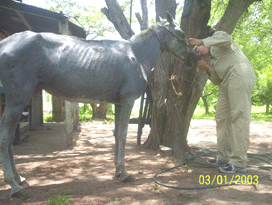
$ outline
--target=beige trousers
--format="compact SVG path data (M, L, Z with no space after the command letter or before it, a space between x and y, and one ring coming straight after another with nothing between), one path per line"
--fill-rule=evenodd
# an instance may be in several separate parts
M255 75L253 69L246 64L241 63L241 64L232 67L226 75L220 85L219 92L218 102L215 115L216 121L218 154L217 158L224 162L229 162L235 166L243 168L247 167L247 152L249 145L250 115L251 117L251 102L252 90L254 86L255 82Z

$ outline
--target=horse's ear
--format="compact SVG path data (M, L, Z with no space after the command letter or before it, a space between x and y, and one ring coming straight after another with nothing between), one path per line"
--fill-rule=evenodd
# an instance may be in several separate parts
M172 16L167 10L167 21L171 24L169 25L174 24L174 21Z
M162 19L159 15L159 18L160 22L163 22L163 17Z

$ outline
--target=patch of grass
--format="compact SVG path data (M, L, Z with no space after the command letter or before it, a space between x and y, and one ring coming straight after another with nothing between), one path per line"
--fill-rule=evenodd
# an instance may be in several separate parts
M195 200L201 198L197 195L189 194L185 194L181 193L180 196L181 196L181 200L184 201L190 201Z
M214 120L215 118L215 113L211 113L207 114L203 113L196 113L198 114L194 114L192 118L193 119L207 119Z
M21 190L20 193L20 195L21 193L20 198L24 200L26 199L30 199L31 197L31 196L27 191L23 190Z
M251 116L251 120L254 121L261 121L272 122L272 114L267 114L260 112L262 113L252 113Z
M71 203L71 201L70 201L72 197L72 195L68 192L62 192L62 193L57 195L51 196L49 200L47 202L46 201L44 205L70 205Z
M115 114L113 113L108 113L107 115L107 119L111 121L114 121L115 117Z
M254 106L252 107L251 120L254 121L261 121L272 122L272 113L268 114L265 113L265 107L263 106ZM205 109L198 107L197 107L193 115L192 119L209 119L214 120L215 118L215 112L214 110L212 111L208 114L205 113Z
M216 112L212 111L208 114L205 113L205 109L198 107L197 107L193 115L192 119L210 119L214 120L215 118L215 113Z
M156 183L153 187L152 185L152 190L157 191L158 189L158 185Z
M53 115L51 114L47 115L45 115L43 116L43 120L47 122L53 122Z
M87 114L80 114L79 117L80 122L84 122L83 123L87 122L91 122L93 119L92 118L92 114L91 114L85 113Z
M91 106L89 104L85 104L79 108L79 120L82 122L89 122L93 120L93 118L92 120L93 112Z

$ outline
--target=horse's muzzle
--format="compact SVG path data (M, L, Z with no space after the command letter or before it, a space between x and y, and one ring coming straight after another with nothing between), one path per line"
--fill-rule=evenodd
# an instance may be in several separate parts
M195 53L196 52L190 52L187 57L186 62L186 66L189 67L194 67L197 63L198 59Z

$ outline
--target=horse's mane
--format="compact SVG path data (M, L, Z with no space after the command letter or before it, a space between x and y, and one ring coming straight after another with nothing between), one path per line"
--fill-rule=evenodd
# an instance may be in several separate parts
M163 19L161 22L157 22L156 24L153 24L145 30L134 36L129 40L134 41L136 41L145 39L149 37L154 34L157 30L158 27L163 26L168 23L167 21Z

